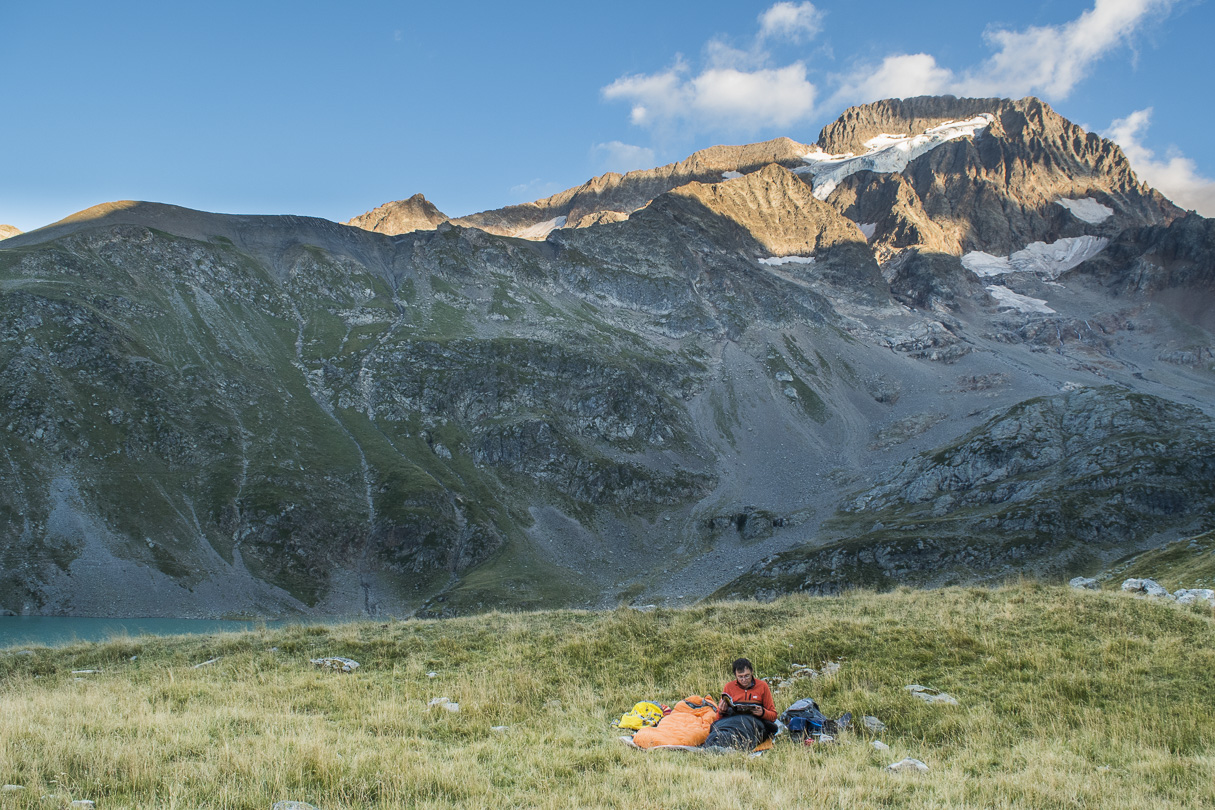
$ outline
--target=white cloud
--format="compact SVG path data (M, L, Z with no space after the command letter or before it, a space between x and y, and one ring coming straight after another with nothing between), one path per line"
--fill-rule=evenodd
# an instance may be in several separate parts
M1034 92L1058 99L1066 98L1077 84L1086 77L1095 63L1109 51L1123 44L1156 12L1166 12L1176 0L1096 0L1093 8L1083 13L1077 19L1059 26L1030 27L1022 31L990 30L983 38L998 50L987 62L960 82L967 93L977 95L1019 95Z
M919 53L915 54L899 54L886 57L879 66L865 68L843 79L835 97L845 102L854 101L871 101L884 98L903 98L921 95L934 95L949 92L955 80L952 72L939 66L930 54Z
M820 32L823 15L811 2L794 3L790 2L778 2L762 13L758 18L760 24L759 39L787 39L797 43L803 42L813 38Z
M750 134L766 127L788 127L809 118L814 108L818 88L807 79L807 67L801 60L785 66L772 66L772 58L762 45L766 39L782 39L800 42L818 33L822 15L811 3L777 2L758 17L760 28L748 49L736 48L723 38L714 38L704 45L700 68L695 69L680 55L671 67L658 73L625 75L601 89L604 100L629 102L631 124L651 129L666 130L681 128Z
M685 63L679 61L671 69L657 74L622 77L603 89L603 97L609 100L623 100L632 103L630 121L638 126L663 128L684 122L698 128L744 132L754 131L767 126L786 127L807 118L813 110L816 93L816 87L808 81L805 64L798 62L785 67L748 70L732 67L710 67L693 76Z
M947 93L970 96L998 96L1017 97L1034 94L1057 100L1065 99L1103 56L1129 42L1133 34L1157 14L1165 14L1177 0L1095 0L1094 6L1074 20L1055 26L1033 26L1020 31L990 29L983 37L995 52L988 60L959 74L938 64L930 53L888 55L879 65L862 65L843 78L833 100L838 103L867 102L882 98Z
M1154 152L1143 144L1141 140L1150 124L1152 107L1130 113L1126 118L1114 120L1104 135L1119 144L1139 178L1155 188L1179 205L1208 217L1215 216L1215 180L1200 175L1194 161L1177 152L1170 153L1166 161L1157 159Z
M634 170L652 168L655 164L655 154L653 149L645 147L627 144L620 141L605 142L596 144L592 147L592 154L596 159L603 170L623 173Z

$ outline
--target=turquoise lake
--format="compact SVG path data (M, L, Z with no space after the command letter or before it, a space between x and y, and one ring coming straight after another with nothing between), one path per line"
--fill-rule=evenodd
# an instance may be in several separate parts
M235 632L254 629L260 626L278 626L284 622L266 622L153 618L143 619L117 619L101 618L6 616L0 618L0 649L24 645L33 646L58 646L79 641L101 641L116 636L203 634L222 632Z

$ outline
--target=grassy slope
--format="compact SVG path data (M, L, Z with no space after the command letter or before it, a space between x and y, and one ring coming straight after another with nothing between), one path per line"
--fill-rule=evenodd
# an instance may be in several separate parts
M1114 565L1104 577L1107 581L1106 587L1119 587L1126 578L1150 578L1172 591L1181 588L1215 588L1215 530L1132 556Z
M218 637L124 639L0 658L0 782L26 785L22 794L0 794L0 808L34 807L46 792L96 800L99 807L184 807L263 808L280 799L308 800L319 807L737 807L828 806L963 807L993 806L1078 807L1208 806L1215 803L1215 619L1210 612L1108 594L1024 585L993 590L970 589L782 599L770 604L724 603L682 610L495 614L450 620L302 627ZM822 751L782 744L764 758L641 753L619 743L609 721L642 697L672 702L689 693L718 691L731 659L744 652L764 675L787 675L791 664L843 659L839 675L777 694L778 709L809 693L832 715L848 710L884 719L891 751L877 753L860 734ZM960 699L959 707L928 707L902 688L912 682L942 688ZM363 663L354 676L315 671L308 657L345 654ZM932 770L924 775L887 773L881 767L906 755L925 760ZM460 702L459 714L427 706L438 695ZM70 669L103 668L77 681ZM198 670L189 665L218 656L219 662Z

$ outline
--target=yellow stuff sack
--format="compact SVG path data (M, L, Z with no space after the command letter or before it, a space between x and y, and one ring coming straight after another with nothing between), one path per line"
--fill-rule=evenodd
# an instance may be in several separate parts
M623 729L638 730L645 726L656 726L663 716L663 710L659 705L646 701L635 703L633 708L621 717L618 726Z

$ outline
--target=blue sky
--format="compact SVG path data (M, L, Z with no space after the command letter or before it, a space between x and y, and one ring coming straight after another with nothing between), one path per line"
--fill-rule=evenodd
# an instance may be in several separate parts
M0 221L28 231L97 203L120 199L150 200L228 213L294 213L342 221L383 203L421 192L452 216L547 196L603 172L665 164L714 143L743 143L784 135L808 143L848 105L887 96L940 93L1043 97L1069 119L1119 140L1139 173L1182 204L1215 216L1215 115L1209 81L1215 73L1215 13L1209 0L1096 0L984 4L971 2L745 2L617 0L611 3L366 2L22 3L5 3L0 41Z

